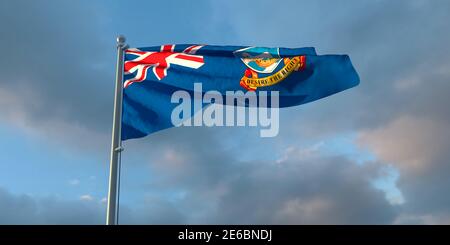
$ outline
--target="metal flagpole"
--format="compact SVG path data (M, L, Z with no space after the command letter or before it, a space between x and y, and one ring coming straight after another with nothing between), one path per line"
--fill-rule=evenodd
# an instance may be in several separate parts
M117 225L118 203L119 203L118 196L118 179L120 174L120 170L119 166L120 162L120 154L123 149L121 145L121 123L123 88L122 84L123 76L124 50L128 47L125 43L126 39L121 35L117 37L117 52L116 75L115 87L114 108L113 118L112 139L111 150L110 167L109 180L108 199L107 208L106 225Z

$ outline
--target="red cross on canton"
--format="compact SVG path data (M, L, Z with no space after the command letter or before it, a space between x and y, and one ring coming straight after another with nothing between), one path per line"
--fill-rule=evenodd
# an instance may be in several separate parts
M167 71L170 67L171 64L174 64L195 69L197 69L205 63L202 55L195 55L196 51L203 47L205 45L193 45L187 48L182 53L174 52L175 45L163 45L160 52L148 52L137 49L128 49L124 52L127 54L132 54L138 56L134 59L124 63L124 70L125 74L130 74L136 72L136 76L125 81L123 86L125 88L135 82L141 82L145 80L148 74L148 69L152 68L152 70L157 79L160 80L167 76Z

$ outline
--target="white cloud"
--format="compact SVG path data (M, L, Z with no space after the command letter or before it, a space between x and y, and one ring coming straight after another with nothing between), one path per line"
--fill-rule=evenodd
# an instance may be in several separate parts
M103 197L100 201L101 204L106 204L107 202L107 198L105 197Z
M323 147L324 143L322 141L308 147L300 148L301 147L291 146L289 147L285 150L280 158L276 160L276 163L280 164L289 160L301 160L306 158L310 158L314 156L320 156L319 151L322 147Z
M80 180L78 179L72 179L68 181L69 185L71 185L76 186L80 184Z
M88 194L84 194L86 195L81 195L80 198L80 200L85 201L90 201L94 200L94 197Z

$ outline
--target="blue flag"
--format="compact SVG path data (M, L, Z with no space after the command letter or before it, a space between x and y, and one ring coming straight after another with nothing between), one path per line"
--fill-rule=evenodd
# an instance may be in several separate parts
M122 125L121 134L122 140L143 137L154 132L174 126L171 120L171 113L177 105L171 101L172 95L177 91L184 91L194 96L194 83L202 83L202 91L217 91L223 96L229 91L253 91L257 94L261 91L278 91L279 107L295 106L317 100L350 88L359 84L359 78L347 55L317 55L314 48L276 48L179 44L181 45L167 45L144 48L132 48L125 51L123 91Z

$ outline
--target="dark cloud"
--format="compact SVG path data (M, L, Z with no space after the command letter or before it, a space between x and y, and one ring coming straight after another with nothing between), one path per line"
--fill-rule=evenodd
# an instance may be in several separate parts
M3 75L0 79L0 92L10 96L0 99L3 114L2 119L43 132L44 136L76 145L83 141L82 137L91 134L93 140L98 139L104 144L108 144L106 135L110 129L110 120L112 116L112 106L114 63L114 40L106 41L95 34L101 30L101 16L97 15L99 9L96 3L89 4L67 1L2 1L0 9L0 24L3 34L0 40L0 45L4 47L0 61L0 71ZM94 144L89 146L98 146Z
M298 3L293 1L273 8L275 12L281 15L296 7L304 10L298 17L298 21L292 22L290 17L271 16L265 24L251 28L244 23L239 33L242 39L249 40L255 36L272 44L288 39L292 45L299 43L314 44L320 53L344 52L349 54L361 78L361 84L353 89L299 108L291 108L281 127L281 136L286 140L295 141L295 138L308 139L317 139L335 135L340 132L359 132L365 139L360 145L374 152L377 158L400 169L400 178L398 185L406 200L402 210L406 215L402 218L411 222L421 220L422 223L448 223L448 219L439 219L439 217L448 217L449 198L445 195L450 167L448 149L448 129L450 125L450 111L447 100L450 96L450 50L448 46L450 36L447 31L450 27L450 5L448 1L350 1L333 3L329 1L316 1L312 3ZM255 7L260 11L249 12L241 8L229 6L230 12L235 10L235 15L250 20L270 5L269 1ZM265 29L273 30L277 35L266 35ZM282 22L285 28L279 27Z
M120 224L129 224L288 224L388 224L393 222L397 215L397 209L389 204L381 191L375 189L369 182L379 176L381 165L376 163L360 166L343 157L338 156L325 158L321 157L319 151L312 151L309 155L287 154L282 161L274 162L262 161L242 162L230 157L221 157L233 155L225 149L221 152L204 150L201 155L195 153L206 147L198 145L174 145L159 143L152 154L160 153L161 159L152 160L150 164L150 172L158 172L157 176L142 187L142 192L145 196L144 201L134 205L122 204L120 211ZM0 193L0 219L5 224L103 224L105 205L94 198L86 198L71 201L54 198L36 198L26 195L14 195L2 189ZM123 178L124 185L128 178ZM179 141L184 136L178 136Z
M180 134L174 135L169 139L156 136L148 141L153 146L146 150L149 157L144 157L138 162L147 162L149 167L147 184L141 187L141 191L148 197L142 208L141 222L154 224L160 221L159 213L168 213L167 218L160 222L176 224L182 223L199 224L286 224L342 224L388 224L394 222L398 209L387 201L383 192L374 188L370 181L380 177L382 164L374 163L359 165L341 155L323 157L320 150L316 147L287 152L279 161L257 160L245 161L239 160L240 154L233 149L227 149L226 144L220 141L222 134L229 134L228 129L215 135L212 131L217 133L217 129L179 129ZM205 134L201 143L189 144L183 143ZM244 142L236 142L242 153L249 146ZM271 142L257 144L263 149L270 149ZM122 160L132 165L132 157L127 157ZM124 177L121 182L125 185L131 180ZM123 218L122 222L131 223L136 221ZM129 142L127 148L133 148L134 142Z
M386 201L382 192L374 189L368 181L375 173L363 167L357 166L345 159L338 158L318 159L311 161L303 161L299 159L293 159L285 162L280 166L274 165L264 166L265 163L256 163L240 173L238 177L233 181L227 193L220 199L217 216L213 220L218 223L227 223L231 224L236 222L249 224L254 223L262 224L267 223L286 224L390 224L395 216L395 209Z
M108 1L64 1L44 0L40 2L26 1L5 1L0 4L0 27L3 33L0 44L4 48L0 62L0 71L3 75L0 79L0 103L3 113L2 120L41 132L43 137L86 149L104 152L107 148L101 146L109 144L111 128L116 51L115 46L115 38L120 33L128 35L131 45L150 46L170 42L202 43L208 40L208 35L216 35L225 29L231 34L233 29L224 27L224 23L215 20L211 14L209 2L197 3L194 11L185 12L192 4L177 1L171 2L146 3L130 1L126 8L132 5L142 5L133 11L124 11L124 6L119 6ZM165 9L167 5L178 6L170 9L171 18L170 27L158 24L167 17L166 13L156 9ZM204 29L192 28L193 23L203 23ZM84 140L87 136L91 137L88 143Z
M368 137L364 145L374 152L382 160L397 167L400 172L399 188L401 189L406 201L402 208L405 213L425 223L450 223L448 218L439 219L439 217L448 217L450 200L444 193L450 184L448 176L450 169L448 147L450 137L447 132L450 125L450 110L447 105L450 94L450 50L447 46L450 41L450 36L445 30L450 29L450 4L446 1L396 1L389 4L378 4L350 27L350 32L343 41L348 43L348 48L352 50L352 58L359 68L362 82L356 98L345 98L354 102L349 108L352 113L346 114L347 120L358 123L353 128L359 128L362 138Z
M280 138L259 141L250 131L237 129L173 129L157 133L145 139L127 142L127 154L141 156L137 162L127 158L127 164L150 163L151 170L163 174L141 188L148 194L143 205L122 208L124 223L414 223L448 223L449 211L450 198L446 195L450 172L447 131L450 125L450 110L447 104L450 88L450 50L447 46L450 41L450 3L446 1L347 1L343 2L317 1L311 3L288 1L282 4L261 0L258 4L229 2L204 5L188 18L177 18L177 27L153 24L164 16L162 11L154 11L148 20L145 8L118 20L121 7L108 3L112 14L104 10L102 3L59 1L4 1L0 3L0 20L2 55L0 62L0 91L1 121L19 124L41 132L46 137L83 146L107 154L112 107L114 64L114 37L119 31L129 31L132 39L157 45L162 42L208 41L235 44L282 46L317 46L319 53L349 53L361 77L361 84L356 88L309 105L283 110ZM334 136L344 132L356 132L363 136L357 143L375 153L379 160L394 166L400 170L399 186L407 202L400 207L393 207L384 200L383 195L367 182L379 173L380 163L358 166L343 156L296 159L289 158L282 164L266 161L240 159L253 144L265 150L261 154L277 154L286 144L299 148L302 142ZM5 208L0 214L4 223L102 223L102 207L86 206L81 201L69 202L55 200L37 201L29 196L16 196L3 191L0 195ZM81 211L79 219L65 212L66 206ZM151 189L164 190L175 195L170 197L154 194ZM183 3L171 16L180 15L189 4ZM128 28L147 24L145 38L140 28ZM57 211L51 216L51 209L41 210L48 206Z
M402 191L406 201L404 207L404 212L410 216L408 220L423 220L424 223L450 223L450 213L448 209L450 202L450 198L444 194L446 188L450 185L450 181L448 177L450 170L448 146L450 143L450 135L448 131L449 123L441 120L432 120L425 117L402 117L385 126L375 129L362 132L359 139L360 144L372 150L379 158L396 166L400 171L401 175L398 185Z
M449 171L446 128L450 127L450 113L447 101L449 96L450 65L448 44L450 37L446 31L450 27L449 4L445 1L427 2L423 1L369 2L352 2L351 7L344 9L336 4L325 2L303 5L303 9L314 9L310 13L325 16L325 21L316 21L313 26L307 20L311 14L300 15L297 22L282 21L291 17L282 17L281 13L289 8L302 5L293 2L271 9L281 14L272 16L262 25L251 25L250 21L237 24L236 28L241 40L262 40L269 45L290 40L293 46L305 40L315 44L320 42L319 51L326 52L348 52L361 75L361 85L354 89L300 108L288 109L289 115L285 115L281 129L281 141L298 142L298 138L304 141L329 137L344 132L357 132L364 135L375 130L377 134L368 141L378 140L380 146L392 152L386 156L385 151L374 148L373 142L361 145L375 153L380 160L397 167L400 172L399 186L406 200L400 209L406 215L399 215L400 219L425 223L436 223L449 222L436 217L447 217L449 199L445 196ZM259 13L271 5L263 3L256 6L246 6L237 8L227 4L224 8L233 18L250 20L257 19ZM414 161L418 161L423 165L420 171L414 171ZM267 36L266 29L271 29L273 35ZM226 169L225 173L229 174L233 170ZM231 207L231 200L224 207ZM284 28L279 28L281 22L285 24ZM285 32L286 28L294 31ZM253 200L248 203L259 203ZM264 221L270 220L267 216ZM391 130L393 124L396 128ZM250 190L246 193L254 193Z

